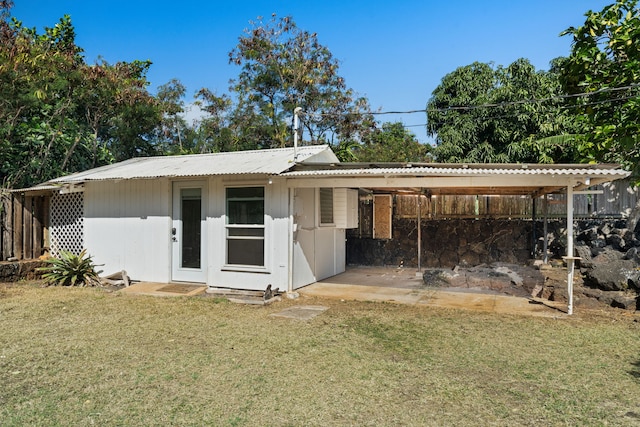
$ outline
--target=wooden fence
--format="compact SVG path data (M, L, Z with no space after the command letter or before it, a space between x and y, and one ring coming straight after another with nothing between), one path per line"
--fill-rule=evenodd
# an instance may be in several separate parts
M0 196L0 259L5 260L14 258L19 260L26 259L37 259L47 249L48 241L49 207L50 196L28 196L16 193L5 193Z
M528 196L431 196L403 195L399 194L395 198L395 204L394 215L399 218L416 218L418 213L418 203L420 207L420 216L424 219L469 218L500 218L533 219L535 210L535 218L541 218L545 215L543 198L532 199ZM632 186L628 180L620 180L590 188L602 192L602 194L578 194L574 196L574 218L617 218L626 217L638 201L639 193L638 188ZM552 194L547 196L546 207L548 218L566 218L566 194Z

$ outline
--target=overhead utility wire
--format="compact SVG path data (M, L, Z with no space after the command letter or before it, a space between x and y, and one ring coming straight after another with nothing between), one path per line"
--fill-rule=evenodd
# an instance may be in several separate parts
M563 105L549 106L547 111L544 110L536 112L538 113L552 113L559 110L567 110L609 103L624 101L636 98L639 96L624 96L622 97L611 98L604 100L594 101L583 103L579 105ZM483 116L482 119L486 120L493 119L511 118L521 115L516 113L512 113L510 114L504 114ZM432 120L432 122L439 123L443 123L443 121L436 121ZM436 110L428 110L431 111L438 111Z
M623 97L611 98L609 99L589 102L578 105L567 105L549 106L547 110L538 111L537 114L553 113L560 110L567 110L586 107L590 106L629 100L630 99L637 98L637 96L625 96ZM509 114L497 114L499 115L490 114L481 118L485 121L490 120L495 120L518 117L521 114L511 113ZM446 120L434 120L432 119L430 123L434 125L444 124ZM423 126L427 126L426 122ZM416 127L420 125L412 125ZM403 127L409 127L408 125Z
M367 115L365 114L376 115L407 114L434 112L442 112L454 110L473 110L483 108L491 108L517 105L543 103L550 101L592 96L597 94L621 91L640 87L640 83L620 87L604 88L591 92L586 92L574 94L560 95L546 98L522 100L497 103L491 103L472 106L454 106L443 108L420 109L401 111L367 112L335 113L312 113L302 112L301 115L316 116L331 116L354 115ZM623 98L617 98L612 100L598 101L600 103L629 99L636 97L634 96ZM571 108L571 105L564 108Z
M585 92L576 94L558 95L553 97L505 102L501 103L483 104L476 106L455 106L438 109L425 109L424 112L431 111L436 111L440 112L452 110L472 110L482 108L489 108L506 106L530 104L542 103L550 101L568 99L572 98L587 97L598 94L614 92L631 89L638 87L640 87L640 84L627 85L629 86L610 88L604 88L591 92ZM628 99L634 97L634 96L627 98ZM619 100L620 98L613 100Z

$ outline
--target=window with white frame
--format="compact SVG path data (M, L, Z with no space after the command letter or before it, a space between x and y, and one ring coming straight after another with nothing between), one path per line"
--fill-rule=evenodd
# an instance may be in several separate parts
M228 187L226 191L226 209L227 213L226 236L226 262L230 265L265 266L265 223L264 208L265 204L264 195L264 187Z
M320 225L330 225L334 224L333 193L333 188L319 188L320 210Z

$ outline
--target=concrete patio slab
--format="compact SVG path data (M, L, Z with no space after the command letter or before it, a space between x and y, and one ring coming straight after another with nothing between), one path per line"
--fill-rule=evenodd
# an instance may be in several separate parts
M408 269L393 269L378 267L354 267L343 273L307 286L297 290L301 295L349 300L388 302L491 312L546 317L563 317L567 316L563 305L544 300L503 295L488 290L457 288L443 288L426 286L422 280L421 276L417 276L415 271Z
M365 286L356 284L344 283L329 283L322 281L307 286L298 290L301 295L336 298L347 300L358 300L395 302L409 304L417 304L420 300L429 296L428 294L414 289L410 289L394 287L394 288L379 286Z

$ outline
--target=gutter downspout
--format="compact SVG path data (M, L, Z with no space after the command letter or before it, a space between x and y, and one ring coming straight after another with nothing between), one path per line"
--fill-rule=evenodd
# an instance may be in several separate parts
M294 240L295 226L294 222L295 218L294 206L295 200L295 189L290 187L287 179L288 197L288 206L289 210L288 221L289 221L288 228L288 234L289 242L288 249L287 288L287 292L290 297L295 297L293 290L293 278L294 268L293 264L294 260L294 251L295 245ZM294 109L294 155L293 160L294 166L297 161L298 131L299 129L299 120L298 115L302 110L301 106Z
M293 257L294 247L294 218L295 220L294 211L294 189L289 187L288 189L289 201L289 222L288 233L289 237L288 264L288 271L287 292L289 295L293 295L293 263L294 255Z
M297 153L299 133L299 118L298 116L302 109L301 107L296 107L294 110L294 122L293 126L294 138L294 165L297 161Z

